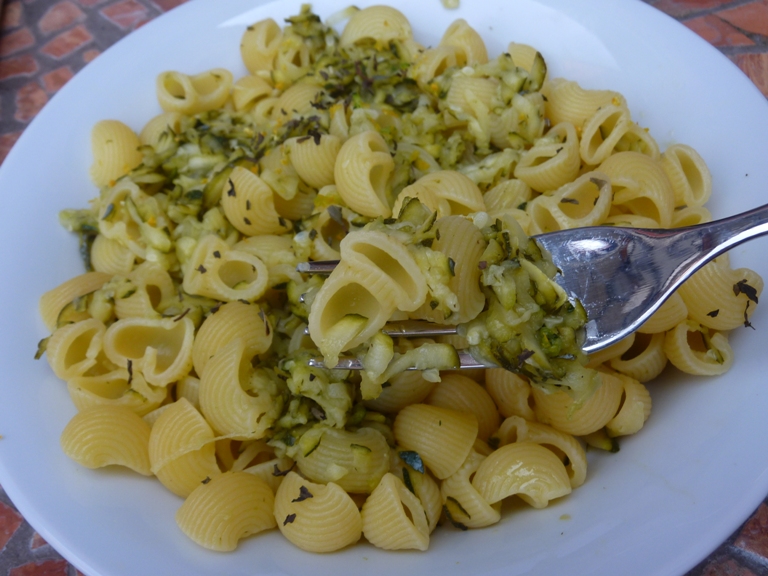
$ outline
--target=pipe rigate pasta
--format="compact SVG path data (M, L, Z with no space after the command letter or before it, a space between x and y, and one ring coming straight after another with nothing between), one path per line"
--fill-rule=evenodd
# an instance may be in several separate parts
M200 413L187 399L182 398L164 407L152 426L149 441L149 455L152 471L164 486L177 495L187 497L200 483L221 473L216 460L213 430Z
M611 368L621 373L643 382L647 382L657 377L663 370L667 363L667 357L664 351L664 344L665 338L664 333L649 334L638 333L631 347L625 353L609 362Z
M270 71L273 67L275 58L283 35L280 26L270 17L248 26L242 37L240 45L241 56L244 64L252 74L256 74L260 71Z
M274 514L278 528L287 539L302 549L313 552L330 552L344 548L358 541L362 533L362 518L357 506L350 496L335 483L321 484L308 481L295 472L289 472L276 492Z
M423 404L415 404L405 408L399 412L394 424L394 433L398 444L404 448L418 453L426 465L438 479L443 479L454 473L461 465L472 447L477 435L478 428L477 419L474 414Z
M491 504L498 502L510 496L517 496L535 508L543 508L552 500L571 493L571 485L564 465L553 452L533 442L515 442L501 447L483 460L475 474L472 484L483 498Z
M39 301L39 312L47 328L52 331L57 326L57 322L62 311L68 304L79 298L95 291L100 288L112 278L112 274L104 272L87 272L65 281L42 295Z
M689 374L710 376L723 374L731 367L734 358L733 351L725 334L717 332L713 333L705 327L691 320L686 320L665 334L664 350L670 362L681 371Z
M125 466L145 476L151 475L148 448L150 436L150 426L127 407L100 405L88 408L75 415L62 432L61 441L62 448L65 454L85 467L96 468L113 465Z
M486 369L485 378L485 387L492 398L502 416L507 417L515 415L529 420L535 418L532 406L532 392L530 383L522 377L516 374L499 368Z
M106 373L89 376L75 376L67 380L67 388L74 405L81 411L93 406L104 405L126 407L140 416L143 416L159 407L168 398L168 389L164 387L158 387L147 384L140 372L134 374L125 369L117 369Z
M126 125L116 120L102 120L93 127L91 134L91 144L94 161L90 171L91 180L98 186L104 186L124 175L141 163L142 155L139 149L141 143L138 136Z
M383 435L372 428L362 427L353 432L328 428L318 432L317 444L308 449L307 453L299 452L296 461L300 472L313 481L323 483L334 482L348 493L370 493L378 484L384 474L390 469L390 450Z
M344 143L337 154L334 169L334 177L339 195L350 208L366 216L391 216L389 204L387 182L394 165L386 143L380 134L372 131L366 131L351 137Z
M422 551L428 549L430 532L422 504L418 498L408 490L401 480L391 473L387 473L366 501L361 510L363 533L368 541L380 548L388 550L417 549Z
M444 374L423 403L427 404L474 414L478 422L478 438L486 440L497 430L500 424L500 418L498 410L492 398L484 388L473 380L460 374Z
M102 322L92 317L75 323L67 324L55 330L48 341L46 353L48 362L55 375L64 380L86 375L94 375L109 371L108 364L104 362L104 340L106 328Z
M165 386L183 377L192 366L192 348L195 330L193 322L188 318L175 319L171 318L127 318L115 322L107 328L104 338L104 353L117 366L141 371L148 383L160 386Z
M224 304L204 320L197 333L193 344L192 355L194 368L198 375L202 375L209 360L221 349L237 338L242 338L244 345L244 354L249 358L267 351L272 343L273 329L267 316L260 306L237 301Z
M746 268L732 269L727 254L707 264L681 285L678 291L688 310L689 317L694 321L715 330L731 330L748 322L755 309L764 285L762 278L753 271Z
M600 372L601 386L577 409L571 396L566 392L547 393L536 387L532 388L535 401L534 411L538 421L549 425L564 432L578 436L589 434L604 427L606 423L615 416L620 405L623 386L621 382L617 377L605 372Z
M504 420L494 437L501 446L517 442L533 442L550 449L562 460L568 474L572 488L576 488L585 482L587 473L587 463L585 450L579 442L571 435L535 421L529 421L519 416L512 416Z
M246 252L231 249L225 241L214 235L208 235L199 241L189 262L183 281L183 287L186 292L226 301L244 300L249 302L257 300L266 290L268 282L268 271L264 263L257 257Z
M262 369L253 370L250 366L250 361L253 356L252 349L246 349L246 341L242 338L236 338L217 351L206 363L200 381L199 396L200 410L211 425L218 433L237 439L260 439L273 423L277 415L277 406L273 403L270 389L277 385L269 372Z
M457 19L447 28L440 41L439 46L450 46L457 49L458 54L457 65L462 66L474 66L480 64L484 64L488 62L488 55L485 43L480 35L463 19Z
M440 491L446 516L455 525L466 528L479 528L495 524L501 520L501 502L491 504L482 496L472 484L471 479L486 456L472 450L460 468L441 483Z
M274 496L270 487L262 480L253 475L243 472L225 472L200 485L189 495L176 514L176 522L184 533L199 545L212 550L223 551L235 550L240 539L276 526L273 510L274 506Z

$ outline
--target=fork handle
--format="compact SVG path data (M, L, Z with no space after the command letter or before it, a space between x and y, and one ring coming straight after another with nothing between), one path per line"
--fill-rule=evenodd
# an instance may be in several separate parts
M768 234L768 204L730 217L704 224L683 228L668 230L647 230L648 236L655 236L664 243L665 252L679 264L669 278L664 290L671 292L708 262L729 250L751 239Z

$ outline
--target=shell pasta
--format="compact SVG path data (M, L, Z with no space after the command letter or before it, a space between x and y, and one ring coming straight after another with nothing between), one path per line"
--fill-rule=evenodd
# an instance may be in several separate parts
M497 524L520 507L552 507L591 479L589 447L616 452L620 438L640 432L652 413L651 382L667 369L700 376L724 374L737 359L728 332L749 325L764 285L759 275L720 256L687 281L635 334L588 358L580 347L587 312L555 282L556 268L531 235L586 226L673 227L708 221L712 179L703 156L682 142L663 149L632 115L632 103L611 89L585 89L573 80L548 77L545 55L513 40L505 54L491 55L481 35L463 18L453 22L433 48L420 45L406 16L392 7L351 8L331 18L348 20L337 31L305 6L282 26L272 19L253 22L239 38L243 77L225 69L166 71L156 77L157 113L141 128L106 119L93 127L91 179L98 190L89 208L62 211L62 225L80 236L86 270L40 296L39 312L48 334L38 345L56 377L63 380L78 412L61 433L62 450L86 468L119 466L156 479L181 501L175 518L181 532L203 548L233 551L244 538L273 529L302 550L328 554L364 541L383 550L426 550L441 531L479 529ZM417 320L457 329L455 334L408 340L384 325ZM306 274L300 262L340 260L330 274ZM460 349L465 349L488 367L458 372ZM358 360L361 370L347 370L345 360Z

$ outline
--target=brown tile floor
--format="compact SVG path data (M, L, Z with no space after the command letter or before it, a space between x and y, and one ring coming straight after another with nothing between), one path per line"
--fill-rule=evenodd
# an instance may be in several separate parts
M4 0L0 0L2 15L0 19L0 163L28 124L53 95L79 70L117 40L153 18L181 4L187 0ZM672 16L718 48L741 68L768 97L768 0L644 0L650 4ZM81 574L60 557L22 518L0 486L0 576L75 576ZM708 558L686 576L768 576L768 498L743 525Z

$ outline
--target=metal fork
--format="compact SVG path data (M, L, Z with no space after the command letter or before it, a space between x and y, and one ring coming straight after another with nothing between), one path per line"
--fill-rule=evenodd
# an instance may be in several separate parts
M579 300L588 314L582 350L589 355L617 342L639 328L682 283L708 262L745 241L768 234L768 204L740 214L708 223L678 229L648 229L606 226L571 229L534 236L539 245L548 251L559 271L555 280L571 298ZM389 325L383 330L391 336L412 337L427 337L456 333L456 327L436 325L425 322L402 322ZM299 263L298 271L310 273L331 273L337 261ZM460 351L461 368L476 368L489 366L476 360L467 353ZM356 359L346 359L338 368L357 369L363 368Z

